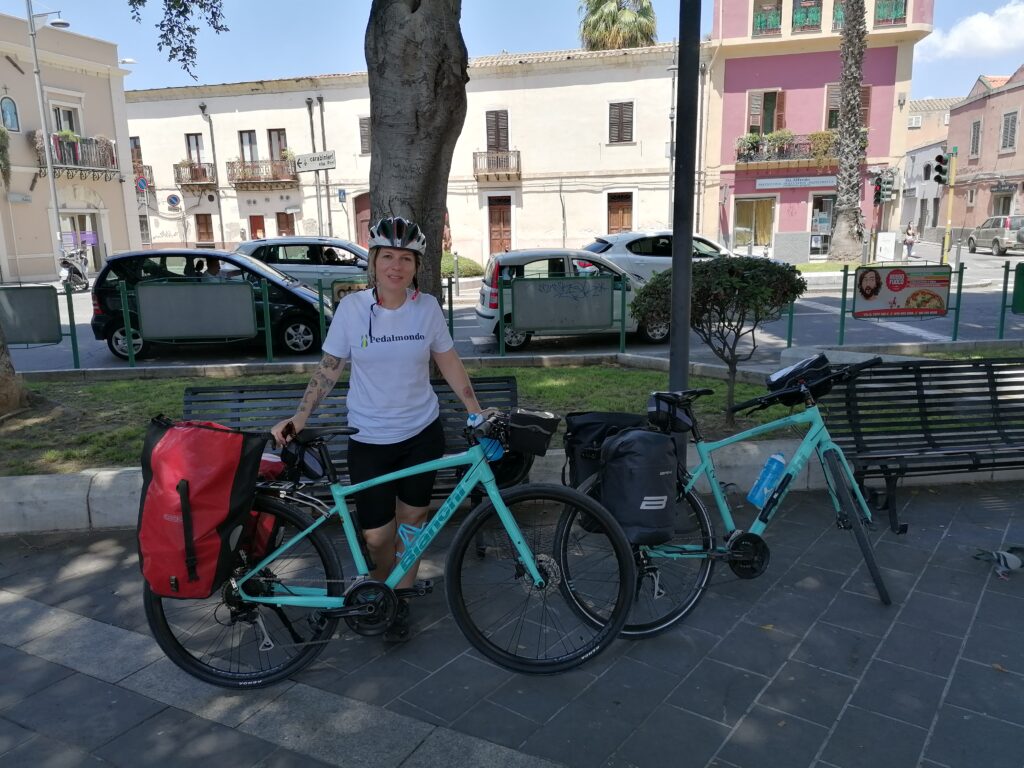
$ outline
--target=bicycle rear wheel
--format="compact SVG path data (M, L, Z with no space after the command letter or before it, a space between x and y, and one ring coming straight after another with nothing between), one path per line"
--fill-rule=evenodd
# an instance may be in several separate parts
M175 664L193 676L211 684L231 688L263 687L279 681L311 663L334 633L339 619L325 616L320 609L245 602L228 580L207 599L186 600L160 597L144 586L144 605L149 626L159 646ZM245 591L252 596L287 591L290 586L321 589L325 595L340 596L343 592L341 567L325 535L317 529L245 582ZM264 554L291 540L308 527L312 519L278 500L258 496L253 508L274 517L274 536ZM236 576L245 575L241 556Z
M692 490L676 502L672 539L660 546L632 546L636 567L636 581L632 606L621 635L633 639L651 637L667 630L680 621L696 607L709 585L715 562L710 556L715 550L715 533L710 515L701 497ZM591 534L587 520L572 519L570 523L572 533L566 540L573 546L581 546ZM595 475L580 486L581 491L595 498L600 498L600 482ZM576 584L571 562L567 561L563 567L568 574L567 583ZM683 472L679 472L678 486L680 494L690 478ZM578 600L580 611L588 612L587 601Z
M635 575L629 544L619 526L603 507L574 490L556 485L528 484L502 491L502 498L516 522L546 582L538 588L528 574L493 504L488 500L479 505L462 524L453 539L446 565L446 594L455 621L474 647L498 664L519 672L543 674L560 672L575 667L603 650L616 637L627 617ZM560 563L567 518L583 514L592 519L596 533L587 547L572 551L570 557L580 582L569 587ZM569 594L577 592L586 596L591 614L584 616Z
M891 599L876 561L871 543L867 536L863 514L855 500L855 496L851 488L851 482L847 472L836 450L831 448L825 452L824 457L828 473L831 478L831 486L839 503L841 511L849 522L880 600L885 605L891 605Z

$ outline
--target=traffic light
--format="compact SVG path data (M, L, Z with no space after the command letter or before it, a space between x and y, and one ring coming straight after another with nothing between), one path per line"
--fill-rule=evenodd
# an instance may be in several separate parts
M939 185L948 185L949 181L949 154L940 154L935 156L935 164L932 173L932 179Z
M881 175L881 201L887 201L892 199L893 183L894 182L893 175L887 171Z
M879 205L882 201L882 177L880 174L875 176L874 181L874 190L873 199L874 205Z

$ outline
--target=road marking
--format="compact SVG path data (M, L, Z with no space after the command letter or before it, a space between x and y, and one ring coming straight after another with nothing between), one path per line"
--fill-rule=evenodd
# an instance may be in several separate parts
M949 336L935 333L919 328L885 320L878 320L875 324L887 329L913 336L929 341L950 341ZM839 315L840 309L821 303L799 299L799 305L826 312L830 314Z

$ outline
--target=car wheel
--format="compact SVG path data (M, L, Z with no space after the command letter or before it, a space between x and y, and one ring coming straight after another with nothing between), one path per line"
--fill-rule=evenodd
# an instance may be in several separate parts
M284 353L291 354L303 354L315 351L319 348L319 331L318 322L308 317L302 316L296 316L284 320L279 327L277 338L277 344Z
M516 351L525 348L529 343L532 337L532 333L528 332L516 331L511 324L511 318L506 318L505 331L505 346L506 350ZM499 326L496 326L494 332L496 338L499 332Z
M994 239L992 245L992 251L993 255L1003 255L1006 253L1006 249L1001 247L998 239Z
M977 246L975 241L973 238L969 238L967 244L969 253L975 253Z
M641 338L648 343L662 343L668 340L670 333L670 321L663 321L646 324L640 324L637 330Z
M106 339L108 347L112 354L123 360L129 360L127 341L127 334L123 325L119 325L107 333ZM132 329L132 341L135 359L145 356L149 352L150 346L141 336L138 330Z

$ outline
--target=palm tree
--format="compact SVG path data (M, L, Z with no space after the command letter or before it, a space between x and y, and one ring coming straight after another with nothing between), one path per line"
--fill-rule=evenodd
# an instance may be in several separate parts
M862 140L861 97L863 58L866 45L866 19L865 0L841 0L844 19L840 49L842 65L840 85L841 101L837 127L836 151L839 161L837 185L836 220L830 248L829 260L854 261L861 257L864 228L860 208L862 180L861 169L865 156L865 145Z
M584 48L588 50L601 50L640 47L652 45L656 42L656 17L651 0L580 0L579 8L581 17L580 36Z

